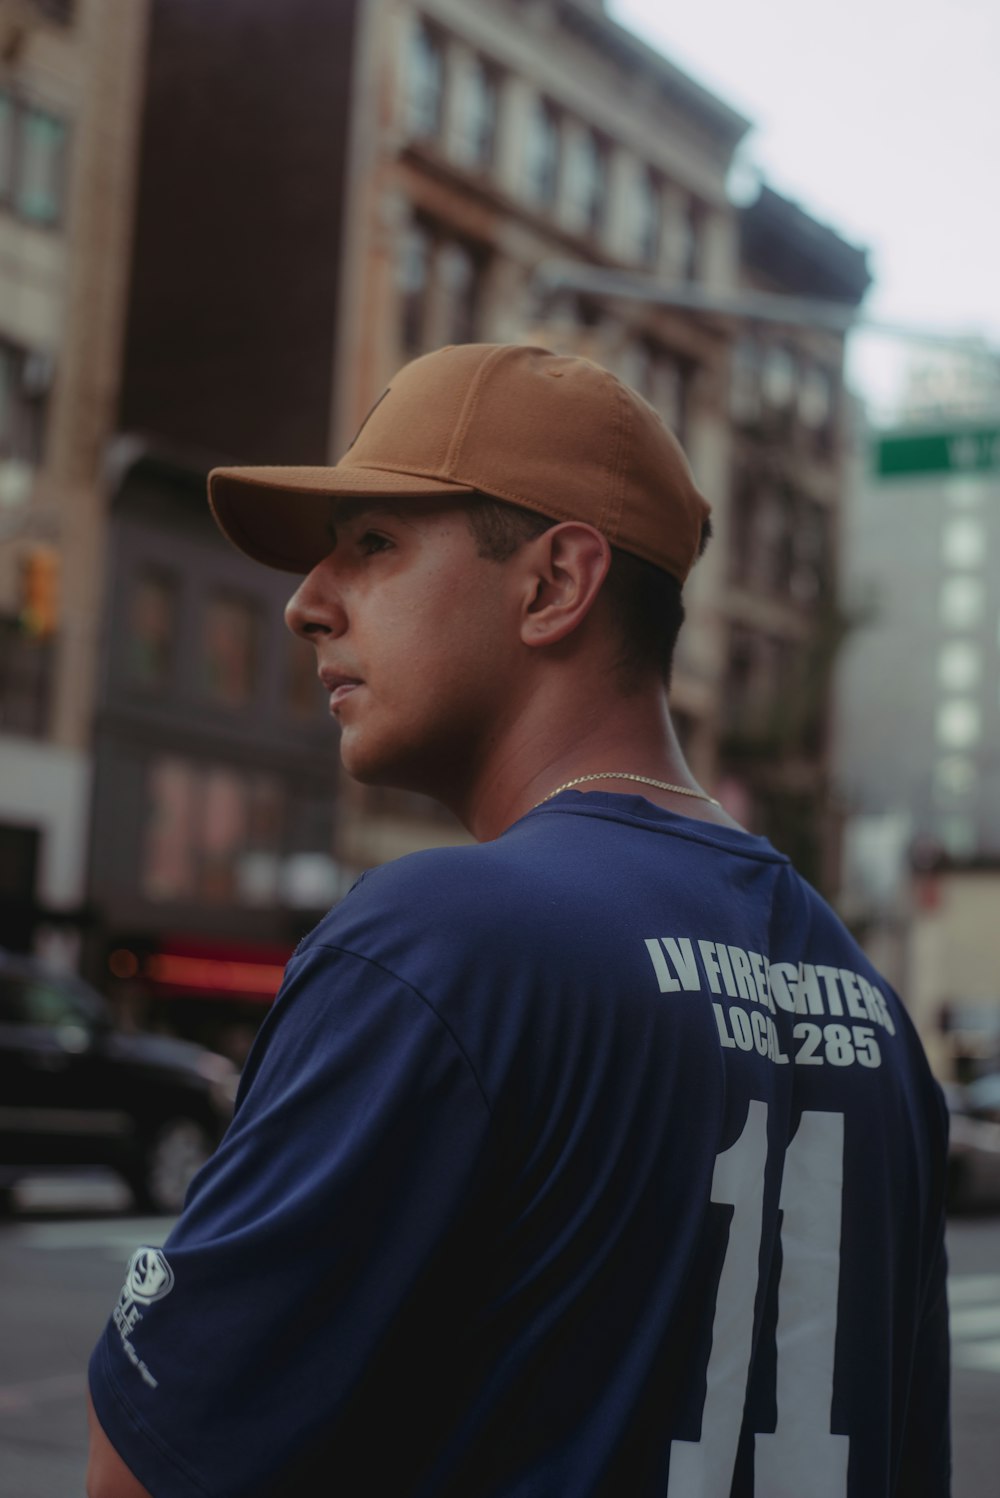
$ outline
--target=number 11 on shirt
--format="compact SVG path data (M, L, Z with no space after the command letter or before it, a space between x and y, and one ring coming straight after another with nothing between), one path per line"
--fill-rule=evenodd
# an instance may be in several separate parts
M805 1112L785 1155L780 1198L782 1267L778 1296L776 1431L755 1436L755 1491L773 1498L846 1498L849 1437L830 1433L839 1272L844 1120L840 1113ZM711 1200L734 1208L717 1297L700 1440L672 1442L667 1498L725 1498L730 1492L740 1434L750 1364L760 1248L767 1141L767 1105L752 1100L741 1137L716 1159Z

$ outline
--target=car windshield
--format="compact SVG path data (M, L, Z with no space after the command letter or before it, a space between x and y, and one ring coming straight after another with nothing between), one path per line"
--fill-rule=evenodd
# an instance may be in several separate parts
M90 1029L106 1022L106 1014L100 997L70 977L48 977L43 975L0 973L0 1023L56 1027L68 1025L81 1025Z

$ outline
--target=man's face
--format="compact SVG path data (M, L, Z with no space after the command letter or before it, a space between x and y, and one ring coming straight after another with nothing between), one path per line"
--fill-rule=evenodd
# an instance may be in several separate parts
M483 764L511 714L521 650L517 621L520 590L517 568L478 557L462 504L407 500L376 503L348 501L332 505L331 552L305 579L286 607L288 627L315 646L319 673L330 694L330 710L341 725L341 757L347 772L360 781L420 790L451 802Z

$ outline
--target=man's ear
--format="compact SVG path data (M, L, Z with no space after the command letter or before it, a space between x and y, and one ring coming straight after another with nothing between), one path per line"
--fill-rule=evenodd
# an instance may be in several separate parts
M521 630L523 643L533 647L552 645L564 639L577 629L590 613L611 564L611 549L606 537L594 527L580 522L564 522L551 527L526 545L523 551L525 570L525 602Z

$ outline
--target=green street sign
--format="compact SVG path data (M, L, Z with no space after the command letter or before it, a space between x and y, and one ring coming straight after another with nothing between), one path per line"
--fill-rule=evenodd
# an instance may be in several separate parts
M1000 472L1000 427L969 427L946 430L913 430L881 433L874 438L874 465L876 474L883 477L908 476L923 474L966 474Z

